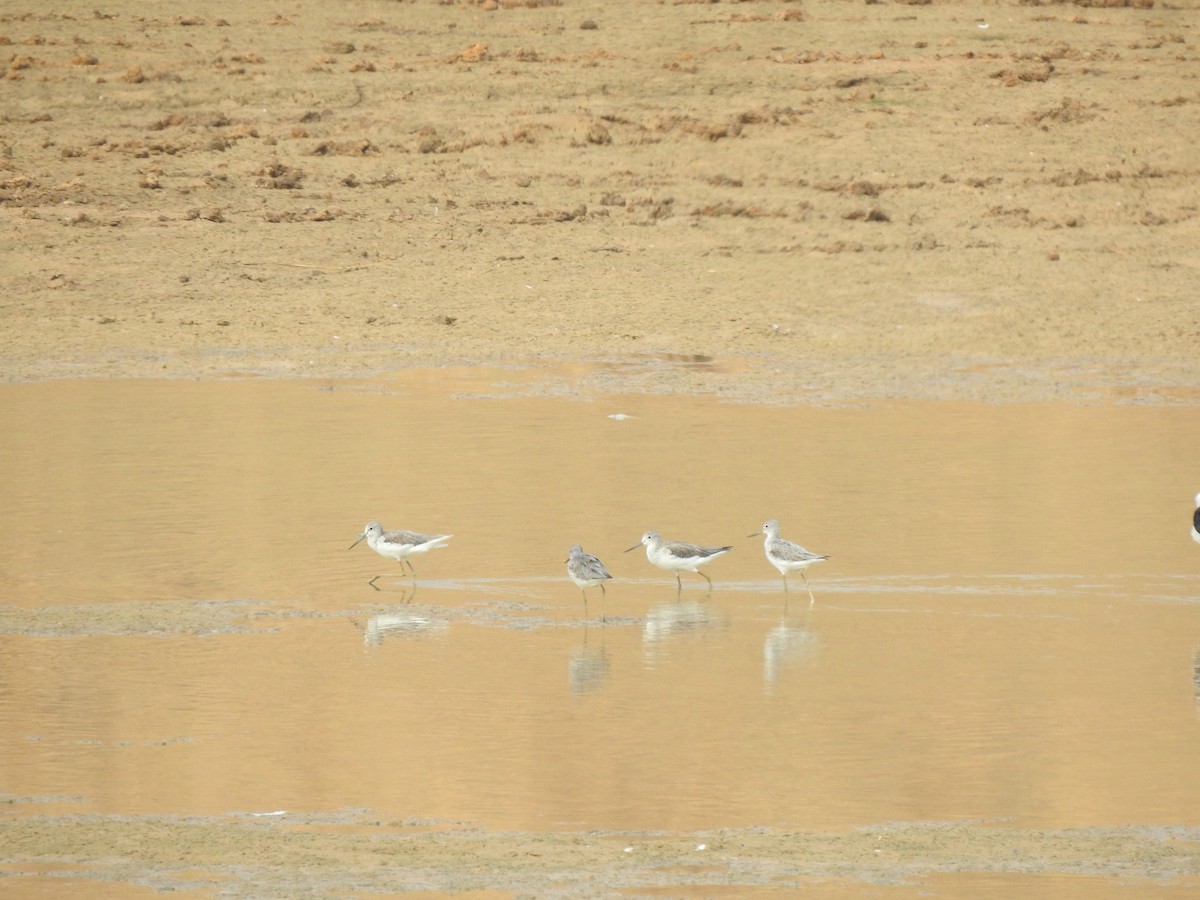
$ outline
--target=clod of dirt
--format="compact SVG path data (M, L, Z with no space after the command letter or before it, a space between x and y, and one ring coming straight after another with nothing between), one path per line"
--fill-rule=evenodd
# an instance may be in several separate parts
M327 141L320 143L311 151L311 155L318 156L334 155L345 156L380 156L380 151L368 139L358 139L344 142Z
M304 179L304 171L276 161L265 166L256 173L259 177L257 184L261 186L276 189L297 189Z
M890 217L882 210L877 207L867 210L853 210L843 215L843 219L855 221L882 222L891 222Z
M1054 71L1054 66L1048 62L1040 66L1031 68L1016 69L1006 68L993 73L991 77L1000 79L1004 86L1010 87L1025 83L1048 81L1049 77Z
M1094 103L1086 107L1080 102L1064 96L1059 106L1044 110L1032 112L1026 115L1024 121L1029 124L1044 126L1049 123L1082 123L1096 118L1097 114L1088 110L1097 107Z
M452 62L465 62L469 63L485 61L491 58L487 44L482 42L470 45L450 60Z
M601 145L610 144L612 141L611 133L601 124L595 121L589 128L586 135L587 142L591 144Z
M1083 7L1116 8L1126 8L1149 9L1154 7L1154 0L1070 0L1076 5Z

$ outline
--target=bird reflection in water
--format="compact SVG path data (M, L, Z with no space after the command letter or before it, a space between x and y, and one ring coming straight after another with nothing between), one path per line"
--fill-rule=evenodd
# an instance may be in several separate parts
M417 611L406 610L401 612L385 613L372 616L368 619L364 628L364 643L368 646L380 646L386 638L400 637L413 638L441 634L448 630L449 622Z
M688 636L697 637L715 628L726 624L726 620L714 612L707 602L678 600L653 606L648 612L643 627L643 645L646 652L651 654L668 643Z
M764 681L767 688L773 686L787 667L806 661L815 660L818 646L817 637L808 627L812 607L799 616L789 614L788 604L785 598L783 615L780 623L769 630L765 636L763 649Z
M1193 683L1195 694L1195 701L1200 708L1200 650L1196 650L1192 658L1193 670Z
M601 625L599 645L589 644L589 627L585 621L583 628L583 644L571 650L568 662L568 683L571 693L585 693L599 690L606 681L609 673L610 663L604 642L604 627Z

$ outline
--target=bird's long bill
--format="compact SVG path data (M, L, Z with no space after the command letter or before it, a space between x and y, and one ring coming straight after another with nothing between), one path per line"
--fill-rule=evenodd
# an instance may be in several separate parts
M353 549L360 542L366 537L366 531L358 537L358 539L347 549Z
M747 537L753 537L760 536L764 533L760 531L761 532L757 532L747 535Z
M622 552L629 552L637 548L643 544L640 540L639 542Z

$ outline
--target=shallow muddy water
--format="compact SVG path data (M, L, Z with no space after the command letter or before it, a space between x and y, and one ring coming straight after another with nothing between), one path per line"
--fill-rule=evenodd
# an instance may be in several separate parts
M502 830L688 830L747 827L834 828L880 822L989 820L1030 828L1196 823L1199 807L1200 548L1188 538L1200 421L1186 408L1091 408L899 403L870 408L818 409L732 405L704 396L545 397L544 373L442 370L377 382L64 382L2 386L0 569L0 786L13 814L309 815L361 809L420 828L467 823ZM682 591L633 544L651 527L671 538L735 547L707 568L716 586L685 572ZM354 540L367 522L454 535L447 548L415 558L416 582ZM808 571L815 604L796 575L788 595L752 533L776 516L787 536L832 557ZM616 577L584 603L563 565L573 542L602 558Z

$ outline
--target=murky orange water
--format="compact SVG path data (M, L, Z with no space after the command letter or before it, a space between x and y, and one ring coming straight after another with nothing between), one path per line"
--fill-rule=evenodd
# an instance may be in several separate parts
M471 822L502 829L692 829L759 824L822 827L897 820L989 818L1042 827L1129 823L1195 823L1200 804L1200 719L1194 670L1200 643L1200 547L1188 539L1200 422L1195 410L906 404L844 410L735 406L710 398L631 396L586 400L520 396L538 373L419 372L379 384L68 382L0 386L0 606L0 795L39 799L65 811L182 814L370 809L400 820ZM650 527L669 537L736 547L707 569L717 587L685 573L683 591L630 546ZM373 517L390 527L454 534L449 547L418 558L415 591L394 564L350 543ZM770 516L782 519L784 535L833 557L808 571L817 602L811 608L799 578L789 598L752 533ZM602 557L616 578L584 606L563 565L573 542Z

